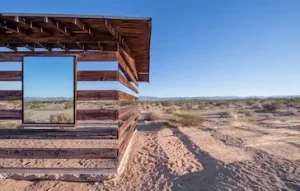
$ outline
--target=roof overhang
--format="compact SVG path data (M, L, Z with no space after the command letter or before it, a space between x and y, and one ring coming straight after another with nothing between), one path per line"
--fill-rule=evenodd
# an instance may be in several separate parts
M96 15L71 15L49 14L35 14L13 13L0 13L0 47L6 47L17 53L20 47L24 47L33 52L42 49L50 52L55 49L71 52L80 50L85 52L94 51L117 51L120 44L125 48L135 61L138 77L138 81L145 82L149 82L150 49L151 29L151 18L125 17L102 16Z

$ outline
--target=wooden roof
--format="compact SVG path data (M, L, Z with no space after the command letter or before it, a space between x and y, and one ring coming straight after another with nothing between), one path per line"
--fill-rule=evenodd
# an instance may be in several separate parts
M138 76L138 81L149 81L150 44L151 32L151 18L114 17L106 16L72 15L44 14L3 13L0 13L0 47L6 47L17 53L20 46L28 49L28 51L35 51L39 49L43 49L49 51L58 48L65 51L81 50L88 51L117 51L117 46L118 42L128 51L135 60Z

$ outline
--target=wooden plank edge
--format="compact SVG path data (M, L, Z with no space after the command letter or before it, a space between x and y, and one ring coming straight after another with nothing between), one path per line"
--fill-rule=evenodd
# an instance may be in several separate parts
M59 148L61 149L55 148L0 148L0 158L6 158L13 159L11 158L24 159L117 159L117 149L105 148L83 148L85 149L77 148Z
M21 102L22 98L22 90L0 90L0 100L3 101L13 101L20 100Z
M128 126L132 124L132 122L136 120L138 118L139 114L136 114L132 116L126 121L124 122L123 123L118 130L118 139L119 139L121 138L128 127Z
M125 152L128 147L129 143L132 138L134 132L137 126L137 123L135 122L130 129L127 134L122 141L122 142L119 143L118 152L118 156L119 160L121 160Z

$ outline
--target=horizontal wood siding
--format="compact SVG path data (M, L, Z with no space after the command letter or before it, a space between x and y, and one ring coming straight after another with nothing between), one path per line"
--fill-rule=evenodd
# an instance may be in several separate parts
M130 113L134 113L138 112L138 106L126 106L128 107L123 107L119 108L119 119L123 118L125 116Z
M77 92L77 100L81 101L84 100L117 100L118 98L118 91L112 90L80 90L78 91Z
M22 81L22 71L0 71L0 81Z
M119 54L118 58L120 69L121 67L121 70L129 81L133 81L135 84L136 85L138 86L138 84L137 80L130 69L130 68L126 62L121 54Z
M124 154L127 148L129 143L132 138L132 137L137 125L136 121L135 123L133 123L131 128L130 129L121 143L120 143L118 151L118 160L121 161Z
M117 129L113 128L102 128L100 129L91 131L87 130L80 130L76 129L71 131L67 130L62 130L42 129L0 129L0 139L116 139L117 137Z
M132 95L128 94L124 92L119 91L118 98L118 100L123 101L137 101L138 99L139 98Z
M123 123L118 130L118 138L120 139L123 135L126 130L132 122L138 118L138 114L134 114L136 115L133 115L130 117L124 122Z
M77 80L80 81L117 81L118 77L118 71L78 71L77 74Z
M77 110L77 120L117 120L118 118L118 110L110 109L89 109L83 110L85 109L81 109Z
M136 88L122 75L120 73L118 79L120 82L121 83L125 86L132 90L133 91L138 94L138 92L137 88Z
M83 149L79 148L67 148L63 149L53 148L45 148L41 149L37 148L0 148L0 158L15 158L20 159L18 158L24 159L22 158L31 159L116 159L117 157L117 149L97 148L87 148Z
M0 110L0 120L22 120L22 110Z
M0 90L0 100L22 100L22 91L18 90Z
M119 47L119 53L120 51L119 55L120 53L127 64L128 63L129 66L133 72L134 75L136 79L138 79L137 70L136 71L135 60L121 47Z

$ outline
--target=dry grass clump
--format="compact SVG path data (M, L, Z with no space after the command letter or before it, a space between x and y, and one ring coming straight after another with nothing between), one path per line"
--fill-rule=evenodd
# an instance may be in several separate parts
M262 110L263 108L262 104L258 102L256 102L252 104L253 109Z
M71 123L73 121L73 117L71 115L65 114L53 114L51 115L50 116L50 122L53 123Z
M172 114L178 112L178 109L176 105L174 105L170 107L165 110L166 113L168 114Z
M171 126L188 126L186 127L195 126L202 126L205 120L202 116L191 113L174 113L172 118L169 121Z
M283 104L279 102L274 102L272 103L267 103L263 105L263 109L266 111L271 112L276 112L281 109L283 108Z
M73 108L73 103L71 102L66 102L65 107L65 109L69 109Z
M289 108L286 113L289 115L298 115L298 110L294 108Z
M163 120L164 118L164 117L163 113L159 110L152 110L154 109L151 110L144 114L144 120L149 121Z

